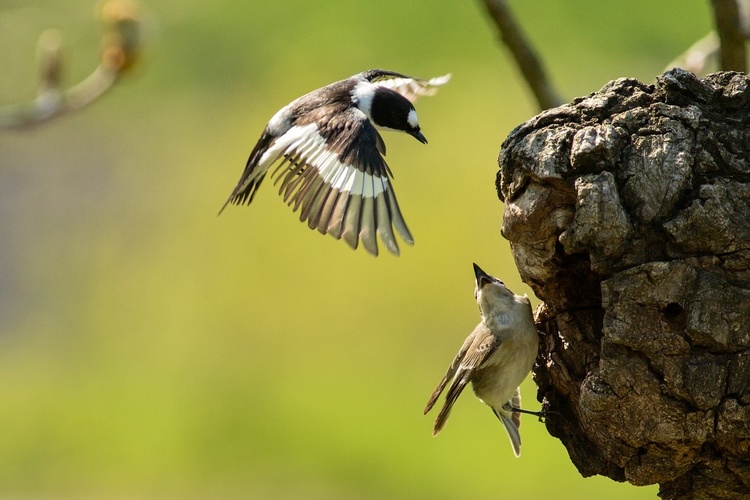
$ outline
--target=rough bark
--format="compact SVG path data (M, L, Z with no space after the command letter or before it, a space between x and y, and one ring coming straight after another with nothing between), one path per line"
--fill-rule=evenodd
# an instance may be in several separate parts
M509 240L518 270L543 303L537 313L542 340L534 375L543 407L553 411L545 422L550 433L561 440L582 476L598 474L637 485L659 484L662 498L750 498L750 77L740 73L716 73L702 80L679 68L663 74L653 86L630 79L613 80L600 91L544 112L515 129L504 142L499 156L498 195L505 205L502 233Z

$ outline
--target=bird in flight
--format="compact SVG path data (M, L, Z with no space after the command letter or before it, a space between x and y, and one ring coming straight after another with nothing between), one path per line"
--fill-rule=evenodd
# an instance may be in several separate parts
M360 243L370 254L378 256L377 234L388 250L395 255L400 254L393 229L406 243L413 244L413 238L402 216L392 185L392 174L384 159L386 148L378 129L403 131L423 143L428 143L421 131L413 103L420 96L432 95L450 79L450 74L428 80L410 77L396 72L376 69L366 71L310 92L286 105L271 118L250 155L241 177L219 214L230 204L250 204L270 168L278 163L271 176L283 200L300 214L300 220L311 228L345 241L355 250Z

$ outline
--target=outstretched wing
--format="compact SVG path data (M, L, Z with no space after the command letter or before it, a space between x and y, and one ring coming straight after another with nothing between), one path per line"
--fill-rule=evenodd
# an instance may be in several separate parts
M451 366L428 403L424 413L430 410L449 380L452 380L451 385L447 391L444 405L436 419L433 430L433 435L439 433L445 425L453 405L467 384L472 380L478 369L482 367L497 349L500 343L484 324L480 323L466 340Z
M393 77L383 76L376 80L378 85L392 89L402 95L410 101L415 102L420 96L433 96L437 91L437 87L444 85L450 80L452 74L447 74L442 76L433 78L428 80L403 76L397 77Z
M269 146L273 141L274 136L266 128L257 143L250 155L240 179L227 200L219 211L219 216L228 204L249 204L253 199L258 189L264 178L269 166L280 157L278 151L272 151L269 155Z
M351 108L343 112L331 113L322 108L317 116L308 116L306 123L297 123L275 142L269 150L277 150L283 159L272 174L283 200L296 211L300 210L300 221L307 222L310 228L346 241L355 250L360 240L367 251L374 255L378 255L377 234L391 253L398 255L399 251L394 234L393 227L407 243L412 244L413 239L404 221L391 184L388 168L379 150L382 140L373 126L359 110Z

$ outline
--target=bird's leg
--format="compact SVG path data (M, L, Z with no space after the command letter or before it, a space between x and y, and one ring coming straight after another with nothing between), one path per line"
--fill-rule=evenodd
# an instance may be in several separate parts
M551 410L543 411L535 411L525 410L514 406L510 406L510 411L518 413L533 415L539 418L540 423L544 421L543 419L547 417L552 414L557 414L559 413Z

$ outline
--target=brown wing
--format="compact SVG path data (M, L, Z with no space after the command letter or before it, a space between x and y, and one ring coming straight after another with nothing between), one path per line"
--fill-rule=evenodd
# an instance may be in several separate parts
M431 398L425 411L429 411L449 379L453 380L446 394L444 405L434 422L433 435L439 433L446 423L453 405L465 387L472 379L478 369L489 359L499 346L499 342L481 322L464 343L461 350Z
M465 340L456 356L454 358L446 373L430 397L424 410L424 414L428 413L433 407L435 403L444 389L448 381L453 379L466 353L473 342L478 330L476 327L475 329Z

